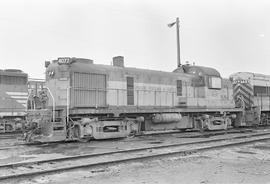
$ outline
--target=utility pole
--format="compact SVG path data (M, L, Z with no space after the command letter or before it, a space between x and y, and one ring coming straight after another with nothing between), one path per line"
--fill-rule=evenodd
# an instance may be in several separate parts
M179 26L179 19L177 16L176 21L176 25L177 39L177 64L179 68L181 65L180 50L180 41Z
M175 22L174 22L170 24L168 24L169 27L173 27L174 25L175 24L176 24L176 28L177 42L177 67L180 67L181 65L180 50L180 40L179 25L179 18L177 17Z

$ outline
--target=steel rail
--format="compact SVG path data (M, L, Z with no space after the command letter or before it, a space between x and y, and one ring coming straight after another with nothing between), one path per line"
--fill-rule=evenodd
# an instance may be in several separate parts
M61 166L57 168L53 168L45 170L26 172L27 173L13 174L0 176L0 180L14 179L15 178L32 176L37 175L54 173L81 168L99 166L119 163L123 163L129 161L133 161L140 160L148 158L160 157L170 155L183 154L196 152L205 151L213 149L224 148L226 147L239 145L248 144L261 141L270 140L270 137L264 137L260 138L248 140L244 140L236 142L230 143L226 143L215 145L196 148L187 149L178 151L170 151L163 153L158 153L149 155L137 156L131 158L127 158L113 159L108 161L93 163L88 163L76 165L66 166ZM133 153L141 151L145 151L149 150L166 148L173 147L179 147L187 145L196 144L220 142L227 140L245 139L249 139L252 137L257 137L261 136L270 135L270 133L263 133L261 134L254 134L242 136L231 138L227 138L217 139L205 141L200 141L188 143L176 144L166 145L160 146L156 146L126 150L117 151L101 153L85 155L74 156L70 157L66 157L55 159L38 161L12 164L2 165L2 169L5 167L12 167L12 168L21 166L25 165L25 166L33 164L40 164L48 162L48 163L58 161L72 160L77 159L77 160L85 158L95 157L99 157L107 155L119 154L124 153Z
M199 141L195 141L183 143L168 144L166 145L154 146L138 148L122 150L112 151L99 153L89 154L77 155L73 156L69 156L58 158L42 160L26 162L19 162L6 164L0 165L0 169L6 167L13 167L11 168L27 165L34 164L38 164L54 162L60 161L71 160L77 159L94 157L98 156L102 156L119 153L126 153L130 152L141 151L149 149L169 148L170 147L182 146L198 144L206 143L223 141L228 140L238 139L252 137L268 135L270 135L270 132L266 133L258 133L246 135L243 135L235 137L226 138L222 138L207 140Z

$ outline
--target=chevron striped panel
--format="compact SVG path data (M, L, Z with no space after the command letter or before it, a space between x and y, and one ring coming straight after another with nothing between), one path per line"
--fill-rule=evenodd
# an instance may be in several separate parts
M234 82L233 85L233 95L235 102L241 95L246 107L249 107L253 105L254 103L254 95L253 88L250 83L246 82L245 83L243 82Z

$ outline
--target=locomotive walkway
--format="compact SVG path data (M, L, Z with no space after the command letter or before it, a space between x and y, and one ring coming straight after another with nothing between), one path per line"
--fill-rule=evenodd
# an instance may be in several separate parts
M240 146L240 145L263 141L270 140L270 135L269 131L264 133L250 133L246 135L236 136L232 136L229 138L217 138L209 140L197 141L186 143L179 143L155 146L150 146L133 149L129 149L123 150L106 152L94 154L88 154L72 156L68 156L60 158L43 160L31 162L12 163L4 165L0 165L0 181L11 179L20 178L25 178L33 176L56 173L76 169L101 166L106 166L110 165L155 158L172 155L177 156L177 155L182 156L187 154L191 154L197 152L201 152L214 149L219 149L232 146Z

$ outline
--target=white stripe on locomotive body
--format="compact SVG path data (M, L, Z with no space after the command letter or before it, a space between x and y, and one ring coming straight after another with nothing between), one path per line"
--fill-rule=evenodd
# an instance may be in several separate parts
M147 106L175 106L176 90L176 86L170 85L159 84L139 83L134 82L134 105ZM126 81L108 81L107 96L107 103L110 105L122 106L127 105L127 95L126 93L127 85Z
M5 93L12 99L16 100L16 102L20 104L24 107L27 107L27 103L28 93L22 92L9 92L9 91Z
M19 103L26 108L27 106L27 100L17 100L15 101Z
M145 83L134 83L134 105L147 106L160 106L158 105L165 106L178 106L180 101L184 99L188 106L204 106L211 105L212 107L219 106L233 107L234 105L232 94L232 88L228 92L227 89L215 90L210 90L206 87L200 87L195 89L191 86L183 83L182 90L183 96L176 96L176 85L153 84ZM108 81L108 88L109 86L108 92L111 89L119 89L123 92L118 91L118 95L122 98L119 99L118 105L126 105L126 97L125 93L126 87L126 82L114 81ZM117 90L113 91L107 96L108 104L113 104L113 105L117 104ZM139 99L136 97L139 96Z
M28 93L26 92L7 92L5 93L9 95L20 96L28 96Z
M15 100L19 103L26 104L27 102L27 100Z
M27 99L29 97L27 96L10 96L11 98L18 99Z
M176 85L157 84L145 83L136 83L134 80L134 91L143 91L143 90L151 92L152 91L163 92L176 93ZM126 81L108 81L107 89L112 90L116 89L115 90L119 89L126 90L127 86L127 85Z
M27 114L24 112L0 112L0 115L1 117L6 116L24 116Z
M170 106L172 107L182 105L190 107L204 107L213 108L215 107L232 108L234 107L233 94L232 88L224 88L220 90L208 89L208 87L198 87L194 88L187 82L183 82L182 89L182 96L176 96L176 85L157 84L141 83L137 83L134 80L134 106ZM126 93L127 85L126 81L115 81L107 80L106 95L106 104L110 106L127 106L127 95ZM62 81L55 79L50 79L46 84L47 87L51 88L55 98L56 102L59 106L67 106L67 90L69 83L68 81ZM52 98L49 102L50 107L52 104ZM53 86L58 86L57 91Z

